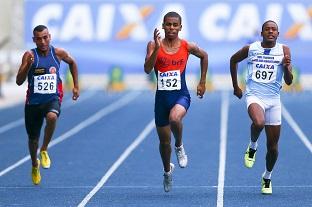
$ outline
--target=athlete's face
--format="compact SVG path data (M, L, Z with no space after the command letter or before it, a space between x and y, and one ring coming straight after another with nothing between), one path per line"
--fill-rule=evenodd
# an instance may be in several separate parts
M276 42L277 38L279 34L277 25L273 22L267 22L263 27L263 29L261 33L264 42Z
M163 27L165 33L165 37L169 39L174 39L178 37L178 34L182 27L180 19L177 17L167 17L163 23L162 27Z
M48 51L51 38L51 37L47 29L44 29L44 30L40 32L36 32L35 30L34 34L33 41L36 45L39 50L43 52L44 52Z

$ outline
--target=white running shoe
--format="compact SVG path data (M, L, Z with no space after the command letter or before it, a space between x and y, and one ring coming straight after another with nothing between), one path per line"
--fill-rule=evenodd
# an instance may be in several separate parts
M169 192L171 190L172 186L172 175L174 168L175 167L173 163L170 163L170 171L168 172L164 172L164 176L163 174L164 177L163 182L164 190L165 192Z
M179 146L181 147L175 147L175 151L179 165L181 168L185 168L187 166L188 160L187 156L184 149L183 145Z

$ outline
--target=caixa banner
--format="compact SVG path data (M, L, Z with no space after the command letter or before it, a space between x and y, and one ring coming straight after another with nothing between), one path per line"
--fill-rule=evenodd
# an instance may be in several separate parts
M268 0L258 1L242 1L208 1L200 0L194 1L182 0L172 3L160 0L144 0L140 1L132 0L112 0L108 1L102 0L77 1L59 0L50 1L46 0L25 0L25 39L28 48L34 47L32 40L32 29L39 24L47 25L52 36L52 44L57 47L63 47L70 51L77 60L81 73L106 73L109 68L116 66L123 68L124 72L135 73L143 73L143 67L147 42L153 39L153 30L157 28L161 29L164 14L170 11L177 11L182 17L182 30L179 35L185 39L196 43L209 53L209 69L214 73L229 73L229 58L236 51L250 42L261 39L260 33L263 22L270 19L276 21L280 32L278 41L291 47L293 63L303 73L311 73L309 61L311 57L312 45L312 4L308 1L290 1L278 0L273 2ZM191 58L188 65L188 72L197 72L199 68L198 60Z

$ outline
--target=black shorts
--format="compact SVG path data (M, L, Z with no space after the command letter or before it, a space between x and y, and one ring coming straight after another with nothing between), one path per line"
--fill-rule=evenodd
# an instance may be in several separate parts
M25 106L25 124L27 133L29 138L31 139L35 139L40 137L40 133L43 123L44 118L45 118L47 113L49 112L53 112L59 116L60 114L60 103L58 100L54 100L48 103L31 105L27 104Z

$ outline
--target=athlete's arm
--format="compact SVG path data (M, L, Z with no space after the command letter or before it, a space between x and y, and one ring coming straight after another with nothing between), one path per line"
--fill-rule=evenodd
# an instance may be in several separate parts
M55 48L55 50L56 54L59 59L64 61L65 62L69 65L69 67L73 80L73 82L74 86L72 90L73 94L72 98L73 100L77 100L79 96L79 87L78 74L78 70L76 62L74 59L68 52L61 48Z
M188 45L188 49L189 53L199 58L200 58L200 66L201 70L200 79L199 83L197 87L197 96L202 99L206 89L205 82L206 84L206 76L208 68L208 53L199 47L194 43L189 42Z
M26 51L23 56L22 58L22 62L19 68L16 78L16 84L18 85L22 85L26 79L28 72L34 60L34 59L33 55L31 51Z
M147 50L145 59L144 68L145 73L149 74L153 69L155 65L157 57L158 52L160 47L160 34L158 29L156 28L154 31L154 41L150 41L147 46Z
M284 56L283 60L284 76L284 80L287 85L290 85L292 83L293 77L292 71L291 58L290 49L285 45L283 45Z
M233 88L234 90L233 94L239 98L239 100L242 96L242 91L238 85L237 76L237 71L238 63L242 61L243 60L248 57L249 45L247 45L235 53L230 59L230 69L232 81Z

